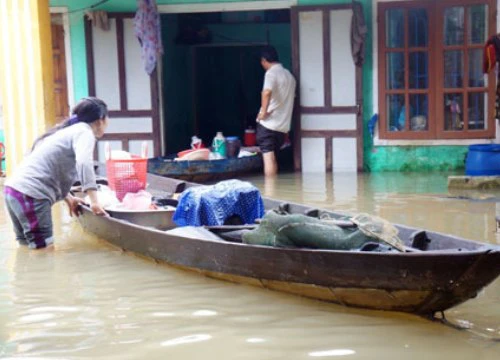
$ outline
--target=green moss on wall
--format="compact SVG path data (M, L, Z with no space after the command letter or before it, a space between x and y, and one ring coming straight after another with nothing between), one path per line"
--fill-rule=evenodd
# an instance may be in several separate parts
M414 171L452 171L465 169L465 158L468 150L468 146L422 146L418 147L412 146L393 146L391 147L374 147L366 155L368 158L367 164L371 167L365 170L374 172L385 171L401 171L405 172Z

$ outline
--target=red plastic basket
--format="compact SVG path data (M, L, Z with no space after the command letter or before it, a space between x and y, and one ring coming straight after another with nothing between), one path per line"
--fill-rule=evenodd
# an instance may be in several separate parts
M115 160L111 159L106 161L107 177L109 186L116 194L118 200L122 201L124 197L128 193L135 193L146 188L147 170L147 158L143 158L138 156L132 155L132 159L120 160Z

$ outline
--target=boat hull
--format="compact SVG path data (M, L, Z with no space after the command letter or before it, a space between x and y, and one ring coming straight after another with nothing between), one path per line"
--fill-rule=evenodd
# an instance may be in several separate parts
M211 182L226 179L236 178L246 174L263 172L263 161L261 152L256 152L256 155L236 158L231 158L216 160L180 161L174 161L172 157L160 157L148 159L148 173L170 178L199 183ZM293 167L292 146L287 146L278 152L277 159L280 170L289 170Z
M303 249L276 248L221 241L194 239L174 236L158 230L134 224L118 219L95 216L85 207L83 214L79 219L84 229L122 249L185 269L196 271L210 277L239 283L243 283L350 306L381 310L400 311L426 315L445 310L476 296L477 292L496 278L500 272L500 252L498 247L466 240L443 234L428 232L437 247L430 251L407 253L381 253ZM402 239L409 241L410 236L416 229L398 225ZM296 204L287 204L293 210L303 212L309 208ZM265 199L268 207L274 204L272 200ZM454 250L449 250L450 245L456 246Z
M163 158L154 158L148 160L148 172L157 175L195 182L202 183L237 177L243 174L261 172L263 168L263 162L261 153L256 155L238 158L223 159L219 160L179 161L175 161L171 159Z

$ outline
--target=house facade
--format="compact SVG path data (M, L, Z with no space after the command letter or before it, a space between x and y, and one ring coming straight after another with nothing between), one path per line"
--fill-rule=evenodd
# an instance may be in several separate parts
M101 96L110 106L112 119L107 139L113 147L137 152L142 142L148 141L150 153L158 155L176 151L188 146L191 134L215 135L216 127L228 126L227 130L238 136L252 121L255 99L252 93L257 92L261 75L248 59L252 59L254 48L269 43L278 49L283 64L294 72L299 85L292 137L295 167L305 172L458 170L462 169L469 144L497 142L498 125L494 117L496 78L482 75L482 48L487 38L498 31L497 0L408 0L404 1L360 0L366 31L363 62L355 65L351 49L351 20L355 11L353 2L336 0L202 1L157 0L162 23L163 58L151 78L143 71L138 43L133 34L133 17L137 6L135 0L111 0L104 2L93 0L49 0L54 32L62 31L57 52L63 47L57 68L64 64L66 74L55 74L56 84L64 84L56 94L65 93L67 98L56 99L56 108L63 113L79 98L89 95ZM85 13L89 9L107 11L111 29L103 30L86 20ZM182 32L187 26L196 27L210 33L210 41L182 42ZM232 65L222 88L210 84L220 75L216 67L220 62ZM103 157L103 144L98 149L98 157ZM216 121L205 114L216 114Z

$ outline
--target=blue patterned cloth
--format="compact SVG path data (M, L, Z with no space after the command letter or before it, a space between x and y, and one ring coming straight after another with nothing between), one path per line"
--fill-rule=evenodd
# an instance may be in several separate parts
M180 196L178 205L173 217L174 222L179 226L185 226L222 225L227 218L234 215L238 215L245 224L251 224L264 215L264 207L262 198L258 189L250 183L237 180L226 180L210 186L199 186L186 189Z

